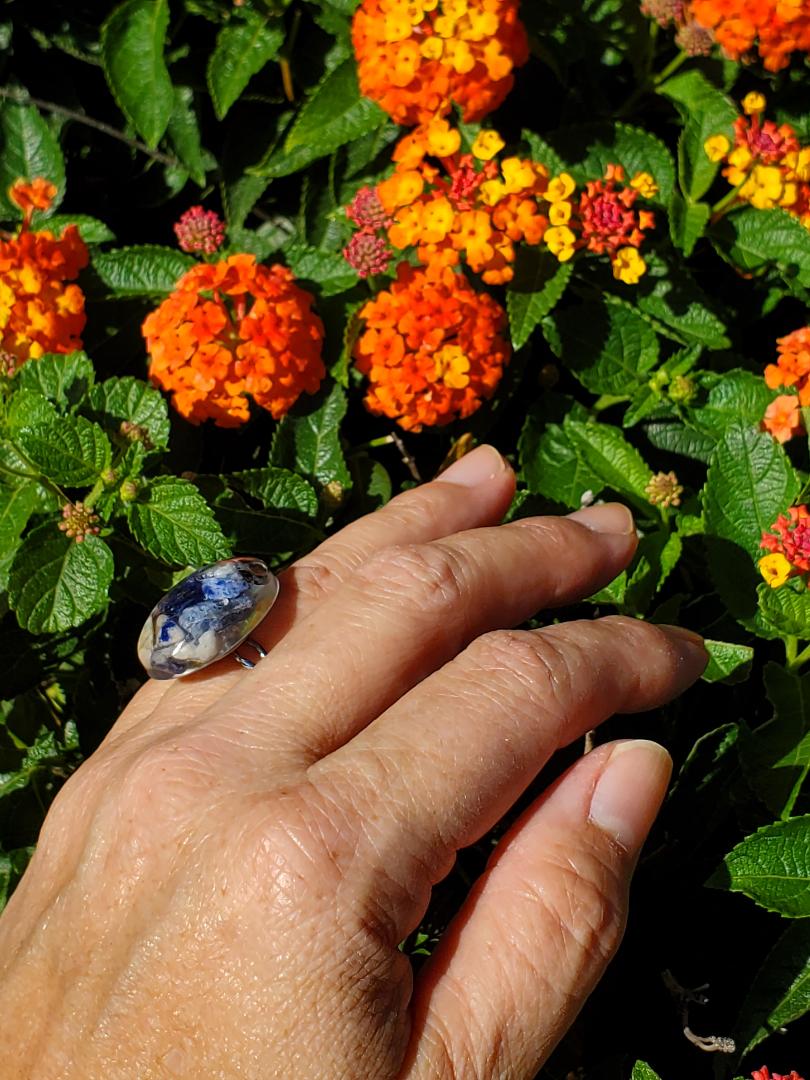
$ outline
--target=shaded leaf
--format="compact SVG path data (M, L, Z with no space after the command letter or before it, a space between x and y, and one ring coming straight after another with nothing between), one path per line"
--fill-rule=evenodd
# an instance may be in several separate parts
M622 306L591 303L570 308L552 317L559 334L561 359L583 385L593 393L625 396L631 394L634 387L640 386L658 360L658 343L655 333L648 323L629 308Z
M735 1028L742 1057L772 1034L805 1015L810 1009L810 922L802 920L788 926L768 955L755 977L742 1006Z
M754 651L750 646L733 643L704 639L704 644L709 655L709 663L702 676L703 680L707 682L716 682L721 681L731 684L743 681L749 677Z
M15 388L21 388L38 392L47 399L61 406L72 406L77 404L84 398L94 381L95 375L93 365L84 352L79 351L69 354L46 354L35 361L24 364L17 373L13 384Z
M678 164L680 185L686 199L691 203L699 199L710 189L721 163L710 161L704 150L704 144L711 135L723 134L733 143L733 126L739 111L734 103L714 86L701 71L694 69L673 76L657 89L659 93L675 102L684 125L678 147Z
M296 511L304 517L314 519L318 512L318 499L316 491L308 481L287 469L269 466L264 468L246 470L232 474L228 479L248 494L259 500L268 509L279 509Z
M51 129L34 106L5 101L0 108L0 211L3 217L20 218L23 212L8 199L8 189L18 178L30 181L38 177L46 178L58 187L53 206L58 206L64 196L65 186L65 168L63 156L58 142Z
M64 416L57 420L40 423L22 428L15 436L17 444L29 460L47 477L56 483L70 487L91 485L111 464L111 446L104 432L97 424L78 416Z
M329 388L324 388L313 398L300 398L293 410L280 420L272 445L270 464L296 472L323 485L337 483L345 490L351 486L351 478L344 456L340 438L340 426L347 409L346 393L336 382Z
M528 341L539 322L551 312L563 296L574 267L569 263L561 263L550 254L538 252L536 248L519 248L515 270L515 277L507 289L506 300L511 340L514 348L519 349Z
M117 296L152 296L171 292L183 274L197 264L195 259L179 251L157 245L141 245L95 254L93 258L93 267L104 284Z
M106 418L110 427L119 429L122 421L129 421L145 428L154 447L166 447L169 438L170 424L166 401L159 391L144 381L131 376L110 378L92 388L89 397L89 405L94 412L102 415L97 417L102 424Z
M101 28L101 48L104 71L113 96L124 114L150 147L156 147L168 125L174 105L173 89L164 57L164 48L169 18L168 0L127 0L115 8Z
M583 422L566 419L564 430L586 463L596 474L604 484L614 490L647 503L645 488L652 476L651 471L639 453L625 438L617 428L603 423Z
M246 87L251 78L276 56L286 37L282 18L267 18L247 12L245 20L235 18L221 29L207 66L207 81L217 119L222 120Z
M730 260L743 270L756 272L770 265L775 265L786 278L795 279L803 286L810 287L810 242L807 231L796 218L781 209L765 210L747 208L725 217L713 227L712 233L717 244Z

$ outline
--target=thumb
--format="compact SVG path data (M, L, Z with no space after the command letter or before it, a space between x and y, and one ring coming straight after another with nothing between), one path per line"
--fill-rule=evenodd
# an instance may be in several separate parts
M625 923L629 882L640 850L665 795L672 765L666 750L651 741L628 741L604 745L580 760L524 814L500 844L489 865L421 975L414 993L412 1043L402 1080L426 1080L445 1075L481 1080L494 1077L532 1078L570 1026L618 947Z

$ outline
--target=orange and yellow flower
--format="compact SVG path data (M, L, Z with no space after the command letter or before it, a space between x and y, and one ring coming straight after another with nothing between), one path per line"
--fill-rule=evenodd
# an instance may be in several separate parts
M81 334L85 326L84 294L73 281L88 262L87 249L74 225L67 226L58 238L49 230L30 231L30 221L34 210L47 210L56 192L55 186L39 177L30 183L19 181L10 187L9 196L23 210L24 218L18 234L0 240L0 353L13 358L17 365L49 353L70 353L82 347Z
M352 351L357 369L370 380L364 401L368 411L394 419L405 430L418 431L424 426L444 425L472 414L495 391L510 357L510 348L504 336L506 313L489 294L475 292L461 273L450 273L435 281L424 269L400 262L394 283L365 304L358 314L364 328Z
M780 514L770 528L762 533L760 547L770 553L759 560L758 565L761 573L769 585L774 588L784 584L788 577L806 575L810 570L810 511L807 506L802 504L788 508L787 514Z
M784 443L804 431L804 426L798 398L795 394L778 395L766 409L762 423L763 429L768 432L780 443Z
M450 112L454 102L459 106L466 121L479 120L502 103L514 83L513 69L528 60L528 40L518 16L518 0L362 0L353 18L352 35L362 93L379 103L398 124L413 125Z
M801 409L810 405L810 325L799 329L777 340L778 352L777 363L765 366L765 382L770 390L784 388L791 392L776 397L767 408L762 421L762 428L782 443L805 431Z
M249 396L276 419L286 413L303 392L315 393L326 373L322 360L323 324L311 309L313 297L296 284L291 271L279 265L268 267L257 264L253 255L239 254L212 264L198 264L181 277L171 295L145 319L142 329L150 356L149 376L156 385L172 393L172 402L179 413L194 424L211 418L220 427L238 426L249 419Z
M702 26L709 29L728 57L734 60L746 58L756 50L768 70L777 71L788 65L794 52L810 53L810 10L805 0L692 0L688 6L692 16Z

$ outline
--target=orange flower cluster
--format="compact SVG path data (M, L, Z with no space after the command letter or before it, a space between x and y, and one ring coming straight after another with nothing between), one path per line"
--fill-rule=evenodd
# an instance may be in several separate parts
M810 570L810 512L804 504L788 508L787 514L780 514L770 528L762 533L760 547L769 553L759 560L758 567L766 582L773 588L779 587L790 577L806 575Z
M518 16L518 0L362 0L353 18L352 37L362 94L378 102L398 124L413 125L449 113L454 102L461 108L465 121L479 120L501 104L513 86L513 69L528 60L528 40Z
M788 66L793 52L810 53L810 8L805 0L692 0L689 5L692 14L699 24L711 30L716 40L731 59L736 60L747 57L756 48L767 70L776 71Z
M145 319L142 329L151 359L149 374L154 384L172 393L172 402L179 413L194 424L212 418L218 427L238 426L249 419L248 395L277 419L288 411L302 392L315 393L326 373L320 356L324 334L321 320L311 311L312 295L297 286L290 270L278 265L267 267L256 264L254 255L238 254L213 264L196 265L181 277L171 295Z
M59 238L48 230L30 231L30 220L35 209L47 210L56 192L55 186L39 178L30 183L19 181L9 189L9 197L25 214L19 233L0 240L0 353L13 357L17 364L38 358L46 353L70 353L82 347L81 336L85 324L84 296L78 285L71 283L88 263L87 249L74 225L67 226Z
M770 389L789 388L791 393L779 395L766 409L762 427L782 443L805 431L800 409L810 405L810 325L777 340L778 354L777 364L768 364L765 370L765 382Z
M723 174L732 186L738 187L737 198L759 209L782 208L799 219L805 227L810 228L810 146L801 146L792 125L760 120L766 104L763 94L752 92L743 99L743 108L747 116L738 116L734 129L734 145L722 134L711 136L703 146L711 160L726 162Z
M400 251L413 247L432 280L459 263L461 257L488 284L500 284L512 279L515 242L540 243L549 221L539 211L539 201L547 187L548 171L541 165L515 157L506 158L498 167L490 150L505 145L496 132L484 132L477 138L472 154L460 154L461 136L444 119L436 119L405 136L394 149L395 172L375 188L380 202L390 221L386 230L390 245ZM440 160L441 169L428 161L428 156Z
M403 429L419 432L424 425L444 425L472 414L495 391L510 356L510 348L503 335L506 324L505 312L490 295L475 292L461 273L448 273L439 280L432 280L425 270L402 262L397 269L396 281L365 304L358 314L365 327L352 350L358 370L370 380L364 403L370 412L396 420Z

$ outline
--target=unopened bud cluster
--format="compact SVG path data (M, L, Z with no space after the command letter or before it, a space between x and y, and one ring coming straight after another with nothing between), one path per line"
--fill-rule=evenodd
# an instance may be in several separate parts
M58 528L77 543L82 543L89 535L98 535L100 529L96 523L100 520L97 515L81 501L74 503L67 503L62 509L62 515L63 521L58 523Z

